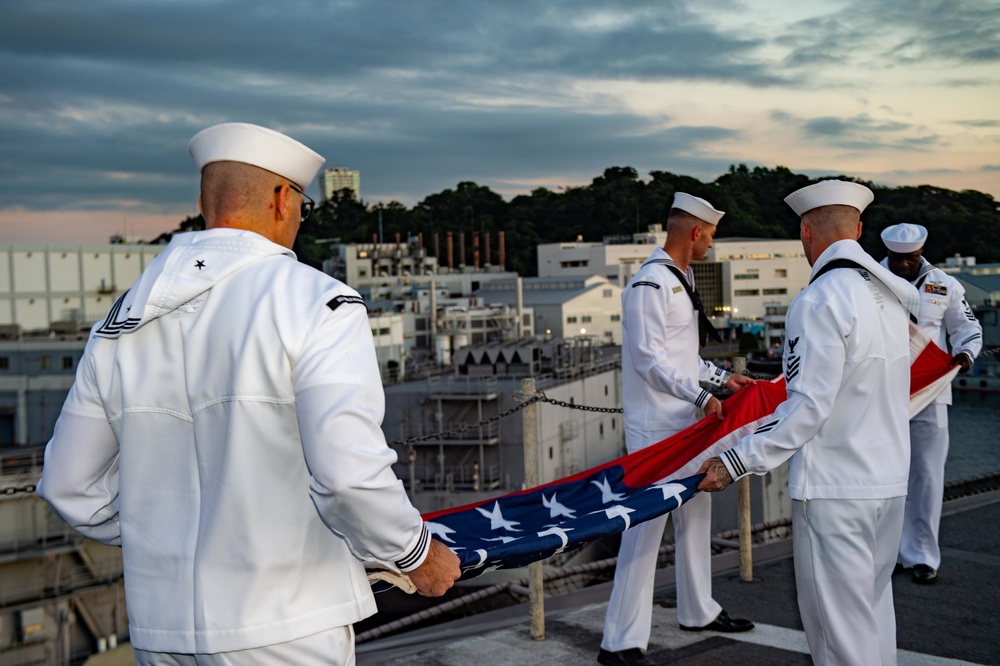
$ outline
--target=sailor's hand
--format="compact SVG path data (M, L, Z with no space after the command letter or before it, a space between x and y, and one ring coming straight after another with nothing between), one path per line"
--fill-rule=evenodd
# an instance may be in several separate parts
M719 457L714 457L705 461L697 473L706 475L697 486L699 491L717 492L723 490L733 482L733 478L724 464Z
M951 364L960 366L959 374L967 373L971 368L973 361L969 353L965 352L961 352L952 357Z
M420 566L407 574L417 589L418 593L424 596L434 597L443 595L461 575L458 557L440 541L432 538L426 559Z
M748 385L755 384L756 380L748 376L734 373L730 375L725 386L731 391L736 392L741 388Z
M712 396L704 406L705 416L712 415L721 420L723 417L722 403L716 397Z

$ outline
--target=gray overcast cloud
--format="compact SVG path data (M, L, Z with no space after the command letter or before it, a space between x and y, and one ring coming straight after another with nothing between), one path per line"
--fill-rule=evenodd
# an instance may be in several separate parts
M0 37L0 211L119 210L132 214L192 211L198 180L186 152L187 141L201 128L224 120L254 122L287 132L327 157L327 165L360 169L363 198L370 203L397 199L408 205L463 180L474 180L508 196L534 187L584 184L608 166L634 166L642 175L655 168L712 180L734 163L784 164L805 171L826 168L865 171L840 157L887 150L928 153L929 163L872 167L866 174L964 170L929 156L960 139L940 135L942 122L981 145L1000 142L999 106L930 113L904 96L883 100L883 75L974 95L996 90L1000 80L1000 3L915 1L803 2L787 14L785 2L723 3L668 2L419 2L287 0L279 4L231 1L7 0ZM808 103L833 91L852 103L827 109ZM789 150L767 155L767 127L789 142ZM994 160L968 158L967 170L982 172ZM799 145L814 146L816 153L796 153Z

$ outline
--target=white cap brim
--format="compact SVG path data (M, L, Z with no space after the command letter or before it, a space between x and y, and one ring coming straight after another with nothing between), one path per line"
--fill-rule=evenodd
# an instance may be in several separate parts
M927 229L921 225L902 223L888 227L882 231L880 235L887 249L895 253L908 254L921 250L925 243L928 235Z
M260 126L244 123L224 123L204 129L194 136L189 143L189 151L200 172L206 165L213 162L230 161L248 164L267 170L289 180L304 190L308 187L325 161L323 157L306 146L283 134Z
M707 200L682 192L676 192L671 207L682 210L713 226L717 226L719 222L725 213L714 208Z
M799 217L816 208L832 205L844 205L854 207L861 213L874 199L874 194L868 187L854 182L835 180L825 180L800 189L787 196L784 200Z

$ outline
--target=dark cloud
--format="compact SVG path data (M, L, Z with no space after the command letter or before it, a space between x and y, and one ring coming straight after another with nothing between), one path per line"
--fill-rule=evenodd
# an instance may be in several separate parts
M327 155L329 165L361 169L363 196L371 202L397 196L410 203L465 179L499 187L564 177L586 182L611 164L672 171L711 180L730 164L717 146L738 145L742 137L724 126L679 127L671 117L627 112L612 94L582 96L575 83L585 81L590 91L618 81L718 83L768 92L819 85L811 67L853 62L872 52L897 63L921 56L934 61L989 62L997 43L996 7L960 1L960 11L945 12L945 3L917 0L918 10L899 0L856 5L795 25L787 31L719 28L699 4L645 0L613 5L597 0L474 2L359 0L289 0L275 4L222 0L92 0L72 3L54 0L6 0L0 34L0 210L21 206L35 210L143 206L155 210L189 208L198 184L185 148L191 135L209 124L231 120L259 123L288 133ZM798 118L789 115L784 120L805 138L853 150L933 145L939 139L921 126L865 116ZM737 2L713 3L713 12L748 11ZM777 45L790 54L779 63L767 54Z
M974 120L961 120L955 121L955 123L966 127L977 128L1000 128L1000 120L984 119L976 119Z
M881 151L887 148L906 151L925 151L939 145L943 140L939 135L927 133L922 126L904 122L877 119L865 114L848 117L826 116L812 118L800 117L783 110L771 111L770 117L776 122L800 135L804 141L824 144L836 149L863 152Z
M285 2L275 5L231 1L143 2L101 0L84 3L9 1L0 30L0 111L2 140L0 206L70 208L126 198L162 205L190 196L191 166L183 148L200 127L227 120L255 122L288 132L329 156L330 163L362 169L367 192L405 193L413 199L470 177L503 181L599 170L614 160L662 168L681 149L726 133L722 128L659 129L641 116L578 108L578 99L562 91L575 79L710 80L766 85L781 81L753 56L761 40L721 33L682 5L640 1L610 12L602 2L506 3Z
M879 70L905 65L929 66L928 72L938 66L991 64L1000 61L1000 3L977 0L855 0L820 16L790 24L786 33L774 36L774 42L789 51L781 64L790 72L830 67L839 68L862 67ZM822 76L801 80L814 85L829 85L834 77ZM987 81L956 77L955 85L981 85Z

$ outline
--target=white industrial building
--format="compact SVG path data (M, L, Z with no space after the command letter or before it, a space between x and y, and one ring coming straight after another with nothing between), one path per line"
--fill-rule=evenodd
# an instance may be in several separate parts
M715 306L716 314L722 312L734 318L761 319L767 312L767 307L774 305L787 306L794 297L808 285L811 268L805 256L800 239L723 238L715 240L703 263L715 263L721 266L721 303ZM698 290L702 292L702 284L698 282Z
M19 244L0 246L0 325L18 325L23 331L72 330L83 328L104 317L111 306L131 285L145 268L166 247L162 245L103 244L87 245Z
M785 305L808 284L810 268L798 239L721 238L716 240L703 261L693 262L696 286L709 315L716 318L715 324L724 326L733 319L763 319L768 305ZM667 236L658 225L653 225L647 234L634 234L632 243L622 244L615 238L605 239L604 243L564 243L540 245L538 255L538 275L548 277L573 277L600 276L622 288L657 246L662 247Z
M607 237L601 243L578 240L574 242L542 244L538 245L538 277L586 277L594 275L601 276L622 288L656 247L663 247L667 235L660 224L650 225L647 232L624 237L619 236Z
M621 288L602 276L585 277L531 278L492 281L481 286L476 294L485 305L499 304L532 309L534 314L534 326L536 334L554 338L593 337L600 344L621 345Z

